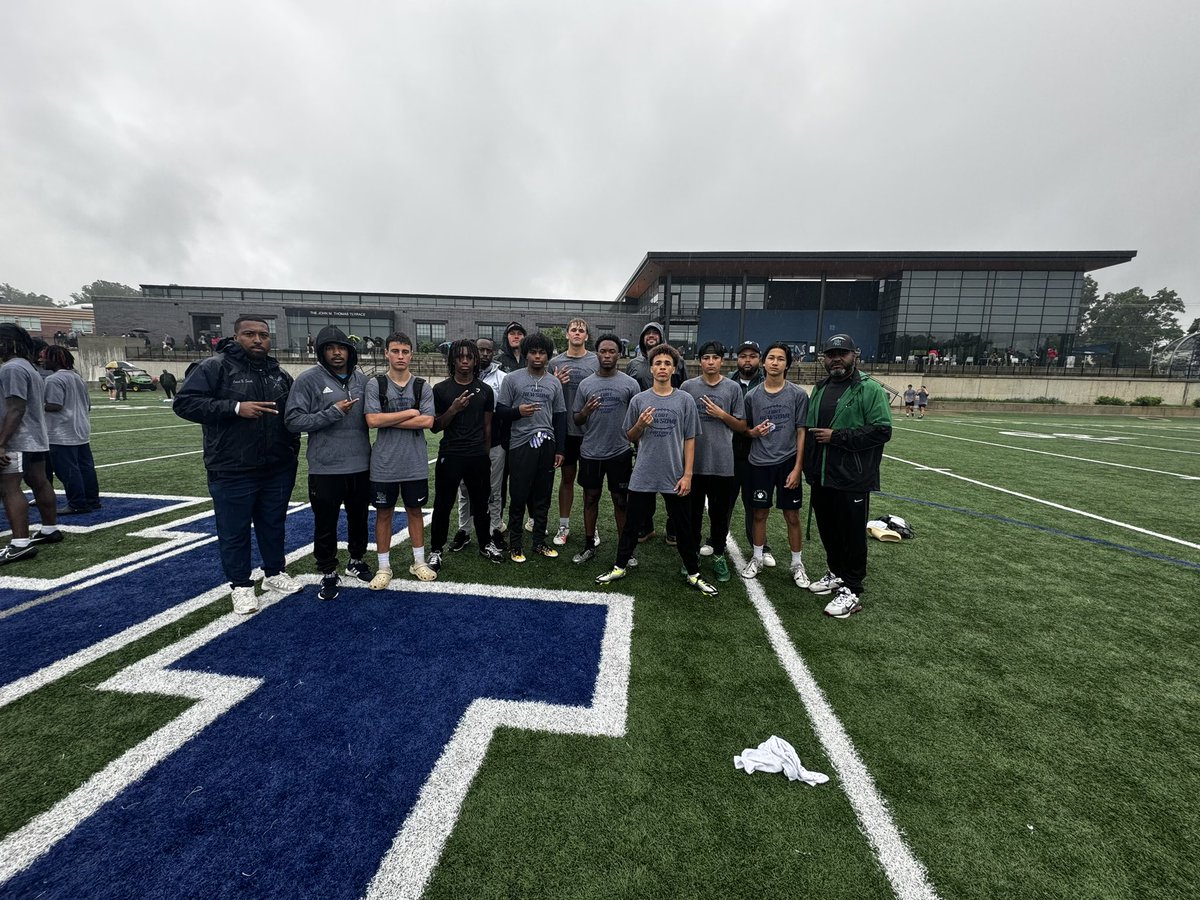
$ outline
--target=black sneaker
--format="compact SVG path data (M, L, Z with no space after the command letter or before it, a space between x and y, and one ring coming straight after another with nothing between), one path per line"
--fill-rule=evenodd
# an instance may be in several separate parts
M31 545L26 547L18 548L10 544L6 547L0 550L0 565L6 565L12 562L35 557L38 551L36 547Z
M427 556L426 564L435 572L440 572L442 565L442 551L433 551Z
M89 511L94 511L102 509L102 502L98 500L92 501L89 505Z
M64 534L60 529L52 533L46 533L40 530L30 536L30 542L34 545L39 545L59 543L64 540Z
M328 573L323 576L320 589L318 593L318 599L324 601L328 601L338 598L340 591L340 579L336 572Z
M670 546L677 546L678 541L676 535L668 532L665 537L665 543Z
M503 533L499 529L492 531L491 539L491 543L502 550L506 550L508 545Z
M503 563L505 558L505 554L503 550L493 542L488 544L480 550L480 555L485 558L494 563Z
M373 572L369 566L361 559L349 561L344 572L348 576L353 577L363 582L370 582L373 577Z
M91 509L87 508L76 508L69 506L64 506L56 510L56 516L64 516L79 515L88 513Z
M534 545L533 552L547 558L558 558L558 551L551 546L544 543Z
M459 529L455 535L451 543L450 548L451 552L458 552L471 544L471 538L468 532L464 529Z

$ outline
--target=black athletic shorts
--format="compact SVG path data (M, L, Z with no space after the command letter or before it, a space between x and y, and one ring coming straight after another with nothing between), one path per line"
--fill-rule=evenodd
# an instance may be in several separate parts
M794 455L784 462L769 466L749 465L747 474L750 493L750 506L756 508L770 508L777 491L776 508L785 510L801 508L803 493L803 477L795 489L786 488L785 484L788 476L795 466L796 459Z
M580 459L580 450L583 437L582 435L575 436L567 434L562 466L569 466L576 465Z
M398 498L402 499L404 508L423 508L428 500L429 493L428 486L428 478L397 482L371 482L372 504L376 509L394 509Z
M620 493L627 492L633 468L633 450L627 451L605 460L580 459L577 477L578 484L586 490L598 490L602 488L605 477L607 476L609 491Z

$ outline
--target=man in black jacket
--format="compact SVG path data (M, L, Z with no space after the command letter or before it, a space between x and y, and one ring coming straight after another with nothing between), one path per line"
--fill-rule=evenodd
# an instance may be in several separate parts
M235 323L235 340L223 342L220 353L202 362L185 380L172 405L177 416L203 424L205 465L214 506L222 566L231 584L235 612L246 615L259 609L251 576L250 530L252 522L264 568L263 589L280 594L296 593L303 586L285 572L284 533L287 506L295 480L300 436L287 431L282 416L293 380L268 353L271 342L268 324L259 317L242 316Z
M523 325L517 321L513 321L507 326L504 338L504 346L501 352L496 355L495 360L503 372L510 373L523 369L526 364L522 353L522 343L526 336L526 331Z

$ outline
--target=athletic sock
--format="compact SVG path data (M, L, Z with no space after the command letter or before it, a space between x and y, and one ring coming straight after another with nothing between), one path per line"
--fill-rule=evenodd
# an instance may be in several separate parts
M382 552L377 554L378 558L378 568L383 569L390 570L390 552Z
M560 528L569 528L570 522L570 517L559 517L559 524Z
M753 545L753 558L757 559L761 561L763 558L764 549L765 545Z
M419 566L425 563L425 550L423 546L422 547L413 547L414 564Z
M30 538L12 538L10 542L10 546L20 549L30 546L31 542Z
M52 534L59 530L57 524L43 524L40 529L40 533L47 535Z
M792 567L802 564L802 551L793 551L791 554L791 563Z

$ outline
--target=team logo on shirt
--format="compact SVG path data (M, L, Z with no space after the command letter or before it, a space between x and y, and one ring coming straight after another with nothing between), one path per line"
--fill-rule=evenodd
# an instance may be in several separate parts
M765 490L759 489L755 489L753 496L754 500L759 501L763 501L767 499L767 494Z

